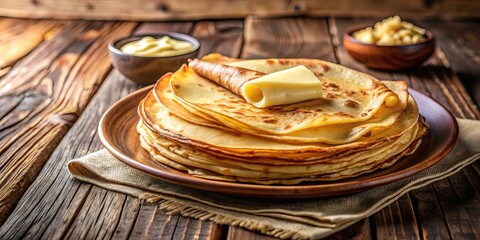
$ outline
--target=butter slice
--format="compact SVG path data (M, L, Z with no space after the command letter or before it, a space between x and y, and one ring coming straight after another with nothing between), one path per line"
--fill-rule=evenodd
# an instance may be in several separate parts
M247 102L259 108L264 108L270 106L289 104L322 97L323 91L321 81L309 69L302 65L269 74L247 82L242 87L242 94Z

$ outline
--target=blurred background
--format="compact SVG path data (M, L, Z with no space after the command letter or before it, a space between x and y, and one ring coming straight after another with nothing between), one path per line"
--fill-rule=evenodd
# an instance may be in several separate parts
M325 16L348 17L383 17L391 15L400 15L404 18L417 20L434 19L441 19L445 20L478 18L480 14L480 0L385 0L381 1L369 0L270 0L266 1L244 0L127 0L120 1L114 0L9 0L1 0L0 5L0 16L36 18L80 19L103 20L188 20L230 18L242 18L248 15L265 16Z

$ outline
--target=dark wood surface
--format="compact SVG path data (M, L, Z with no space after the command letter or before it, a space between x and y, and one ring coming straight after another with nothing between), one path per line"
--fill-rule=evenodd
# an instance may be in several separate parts
M300 57L319 58L339 63L371 74L382 79L406 79L413 88L436 99L458 117L480 119L478 105L480 98L480 22L465 22L421 21L416 23L430 29L437 37L437 48L433 57L422 67L408 71L384 72L369 69L355 62L346 52L342 45L342 36L346 29L354 26L374 23L377 19L323 18L274 18L266 19L250 17L244 20L225 20L186 22L163 22L159 23L32 20L0 18L0 152L0 239L62 239L66 238L85 239L135 239L139 238L174 239L272 239L267 236L240 228L219 225L211 222L197 220L176 215L167 215L154 204L142 202L130 196L110 191L73 179L66 170L66 161L103 148L96 133L99 120L106 109L122 97L142 86L128 80L111 67L106 45L110 40L136 32L174 31L192 34L200 39L202 44L200 55L215 51L230 56L248 58L271 57ZM477 162L453 176L409 193L377 213L330 237L332 239L480 239L480 166Z

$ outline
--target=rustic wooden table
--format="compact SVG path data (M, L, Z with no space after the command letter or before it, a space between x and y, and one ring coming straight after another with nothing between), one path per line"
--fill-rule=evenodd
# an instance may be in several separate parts
M368 69L349 58L342 45L342 35L347 27L374 23L377 19L303 18L290 18L230 20L155 23L34 20L0 18L0 239L57 239L61 238L90 239L106 238L190 239L268 239L270 237L236 227L225 226L175 215L167 215L154 204L142 202L127 195L107 190L73 179L66 170L66 161L102 149L96 130L99 119L109 106L122 97L143 86L132 83L112 68L106 46L109 41L133 33L151 33L169 31L188 33L200 39L202 44L200 55L212 52L219 52L229 56L248 58L283 57L299 57L318 58L340 63L349 67L370 73L381 79L405 79L414 88L434 98L448 108L456 117L480 119L480 113L476 104L480 103L480 22L459 22L425 21L416 23L433 31L437 38L437 51L424 67L407 71L381 72ZM450 239L480 239L480 164L478 162L449 178L411 192L372 216L331 237L363 239Z

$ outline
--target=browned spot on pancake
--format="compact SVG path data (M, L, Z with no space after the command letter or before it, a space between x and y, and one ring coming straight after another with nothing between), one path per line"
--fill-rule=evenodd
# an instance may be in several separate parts
M325 96L326 98L331 99L335 98L336 96L334 94L330 93L326 93Z
M278 123L278 120L276 119L266 119L262 121L265 123L272 124Z
M165 92L170 93L172 93L172 91L173 90L169 89Z
M359 106L359 103L353 100L346 100L343 104L344 106L352 108L355 108Z
M235 107L230 105L222 104L218 104L218 106L223 108L230 109L235 109Z
M371 108L367 110L366 111L366 112L370 112L374 109Z
M324 64L320 64L323 69L324 72L326 72L330 70L330 67L328 65Z
M267 59L267 61L266 61L268 65L272 65L276 63L276 61L271 59Z
M180 85L176 84L173 84L173 88L178 89L176 90L180 89Z
M170 112L166 113L169 115L167 116L171 116L174 115Z
M262 121L265 123L270 124L274 124L278 122L278 120L276 119L267 119Z
M360 115L361 117L365 117L369 114L365 113L361 113Z
M361 89L363 90L360 90L360 93L363 95L368 95L368 94L365 90Z
M332 115L334 116L344 117L353 118L353 116L342 112L337 112Z
M346 90L345 93L345 95L349 96L353 96L356 92L352 90Z
M278 64L283 65L289 64L290 62L286 60L282 59L278 59Z
M286 125L284 128L284 130L290 129L292 126L290 125Z
M370 137L371 135L371 131L369 131L362 136L366 137Z
M333 88L338 89L339 87L340 86L334 83L328 83L327 86Z
M313 111L318 113L319 112L323 112L323 109L317 108L319 109L313 109Z
M203 87L203 85L199 83L196 84L200 87Z
M246 115L241 111L234 111L235 114L240 115Z

